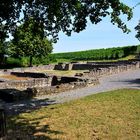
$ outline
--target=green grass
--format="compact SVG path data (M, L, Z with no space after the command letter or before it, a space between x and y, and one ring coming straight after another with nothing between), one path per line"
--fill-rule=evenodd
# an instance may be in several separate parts
M21 136L22 134L29 135L33 138L39 140L139 140L140 138L140 90L128 89L123 89L89 96L85 98L58 105L51 105L47 107L43 107L34 111L28 113L24 113L17 116L13 116L9 118L8 122L9 126L9 133L15 132L17 136L19 132ZM15 126L19 129L16 131L14 131Z
M136 55L129 55L123 58L117 60L126 60L135 59L136 57Z
M65 70L67 71L63 70L42 70L37 72L43 72L44 74L44 72L51 75L62 76L75 76L76 73L82 73L87 71L89 70Z

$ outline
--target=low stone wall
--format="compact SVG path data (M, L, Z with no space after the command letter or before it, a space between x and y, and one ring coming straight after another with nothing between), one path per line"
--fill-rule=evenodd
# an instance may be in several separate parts
M75 89L83 88L84 87L91 86L99 84L99 80L97 79L84 79L83 81L75 82L68 83L62 84L56 86L50 87L46 87L40 88L42 87L29 88L27 89L28 93L29 93L36 96L41 96L46 95L63 92Z
M56 65L55 64L54 70L91 70L97 68L101 68L112 67L117 66L132 65L136 65L139 69L140 67L140 61L136 60L131 60L133 61L125 61L109 62L95 62L79 63L60 63Z
M49 77L47 78L41 78L26 80L17 80L15 81L11 80L13 81L1 82L0 85L0 89L15 89L24 90L28 88L37 87L52 86L52 83L53 77Z
M6 69L0 70L0 75L7 74L5 73L10 74L12 72L33 72L40 71L49 70L53 70L55 66L54 64L52 64L48 65L37 66L29 67L24 67L20 68Z
M99 80L97 79L87 79L83 78L85 79L80 78L82 79L77 82L64 83L59 85L53 86L41 86L41 87L39 86L29 87L25 90L13 89L14 88L10 89L8 86L9 89L0 89L0 99L4 100L6 102L12 102L22 100L28 99L36 96L40 96L59 93L62 92L71 90L80 88L88 86L95 85L99 84Z
M128 64L130 65L125 65L115 66L102 68L98 68L91 70L88 72L84 72L82 76L89 77L99 77L108 75L115 74L122 72L132 70L134 70L140 67L134 64Z
M48 78L49 76L45 73L29 72L11 72L11 75L14 75L18 77L23 77L36 78Z
M6 70L0 70L0 76L6 75L10 75L11 72Z
M55 65L54 70L72 70L73 64L71 63L57 63L59 64Z
M90 71L79 74L76 75L79 77L63 77L49 76L44 73L36 73L31 72L31 70L29 67L30 72L25 72L25 68L22 72L18 69L19 70L15 69L14 73L13 70L3 71L0 72L9 73L19 76L24 77L33 77L28 80L2 81L1 79L0 86L1 91L1 95L4 99L6 94L11 98L14 100L23 99L25 98L23 97L37 96L55 93L57 93L73 89L84 87L91 85L95 85L99 84L99 80L98 79L99 77L118 73L130 70L134 70L138 68L140 68L140 64L139 61L134 61L125 63L121 62L115 62L104 64L106 63L86 64L76 64L78 63L70 64L59 64L63 70L71 69L75 69L79 70L83 69L87 69ZM10 90L11 88L11 91L7 91L7 89ZM42 78L39 77L44 77Z

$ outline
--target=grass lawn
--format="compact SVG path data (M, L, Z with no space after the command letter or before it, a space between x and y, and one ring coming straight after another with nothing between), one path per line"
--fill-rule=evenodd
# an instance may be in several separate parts
M94 95L81 99L62 104L56 105L51 105L47 107L43 107L37 110L15 116L10 117L8 121L9 127L9 135L12 135L13 131L12 130L16 128L15 135L21 135L19 136L26 135L24 136L30 135L30 139L31 138L38 140L140 140L140 90L125 89L121 90L117 90Z
M59 76L75 76L76 73L80 73L88 71L89 70L65 70L67 71L63 70L44 70L42 71L37 71L40 72L47 72L45 73Z

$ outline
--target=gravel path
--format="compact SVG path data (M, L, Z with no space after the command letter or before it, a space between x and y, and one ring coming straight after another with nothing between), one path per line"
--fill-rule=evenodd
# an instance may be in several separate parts
M96 86L83 88L65 92L54 95L49 95L36 98L29 101L24 101L16 103L9 103L5 105L5 107L8 113L13 114L23 112L28 112L32 110L33 109L37 109L43 106L45 106L51 104L61 103L76 99L80 98L93 94L99 93L116 89L125 88L135 88L140 89L140 69L137 70L129 71L116 74L110 76L102 77L100 80L100 84Z

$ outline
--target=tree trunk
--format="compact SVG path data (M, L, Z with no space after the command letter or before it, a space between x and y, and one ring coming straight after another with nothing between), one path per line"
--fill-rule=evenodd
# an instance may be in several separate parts
M29 62L30 60L29 67L32 67L32 56L30 56L30 59Z
M4 54L2 53L0 53L0 64L3 65L4 63Z
M0 108L0 139L5 136L6 132L6 118L5 114L4 109Z

